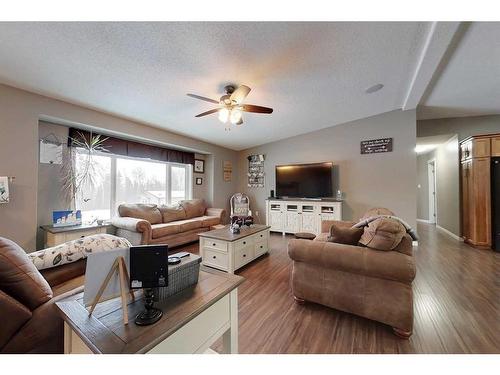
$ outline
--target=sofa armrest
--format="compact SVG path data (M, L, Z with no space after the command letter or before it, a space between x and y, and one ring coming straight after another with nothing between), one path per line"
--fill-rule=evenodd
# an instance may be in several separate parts
M205 214L205 215L210 216L215 216L220 218L221 222L222 222L226 212L225 209L219 208L207 208Z
M288 253L291 259L298 262L302 262L315 265L324 268L329 268L361 275L378 278L402 282L407 284L412 282L415 276L415 265L412 257L401 253L397 251L383 251L375 250L365 247L361 247L328 242L314 241L293 239L289 241L288 248Z
M330 232L330 229L333 224L344 227L351 227L356 224L356 222L346 221L329 220L325 220L321 222L321 231L322 233L326 233Z
M149 243L152 237L152 228L150 222L146 220L129 217L116 217L111 220L111 224L116 227L122 229L129 230L127 231L137 232L142 234L142 243Z

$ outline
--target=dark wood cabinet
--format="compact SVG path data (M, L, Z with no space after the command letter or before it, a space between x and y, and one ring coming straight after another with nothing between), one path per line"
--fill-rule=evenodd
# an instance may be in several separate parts
M490 249L492 246L492 221L491 198L491 159L492 153L497 152L498 146L499 134L493 135L484 135L471 137L460 142L461 184L462 235L464 241L478 248L486 248Z

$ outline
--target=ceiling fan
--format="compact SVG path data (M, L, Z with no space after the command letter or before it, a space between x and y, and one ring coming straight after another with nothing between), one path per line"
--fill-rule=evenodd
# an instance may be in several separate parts
M232 124L239 125L243 124L242 112L247 112L269 114L273 112L272 108L248 104L243 104L243 102L251 90L248 86L241 85L236 89L232 84L224 87L226 94L220 97L219 101L198 95L188 93L187 96L219 105L219 107L196 115L195 117L201 117L218 112L218 117L221 122L226 123L229 121Z

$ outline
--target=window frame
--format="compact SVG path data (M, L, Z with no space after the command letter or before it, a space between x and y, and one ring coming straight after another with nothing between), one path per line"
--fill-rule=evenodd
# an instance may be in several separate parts
M110 185L110 203L109 201L110 219L117 215L116 197L117 189L117 159L140 161L151 163L165 164L165 176L166 182L165 186L166 192L165 196L167 205L172 205L172 167L174 166L185 170L185 182L184 199L192 199L193 193L193 185L192 181L193 177L193 167L191 164L187 164L171 162L167 162L150 159L125 156L99 151L94 151L94 155L102 156L110 158L110 174L111 178ZM83 154L88 152L84 149L80 148L74 148L74 152ZM74 158L72 162L75 169L76 169L76 158ZM79 202L75 200L75 208L78 209Z

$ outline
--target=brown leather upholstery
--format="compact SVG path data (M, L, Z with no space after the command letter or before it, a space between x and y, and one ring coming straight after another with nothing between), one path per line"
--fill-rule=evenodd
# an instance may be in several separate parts
M0 289L11 296L30 309L33 309L52 298L52 291L49 285L29 259L24 250L18 245L10 240L0 237Z
M374 216L383 215L390 215L394 216L396 214L390 210L386 208L378 207L379 208L374 208L370 209L364 213L363 217L360 220L360 221Z
M176 222L180 227L181 232L184 232L199 228L201 228L204 220L199 217L178 221Z
M171 222L173 223L168 223L156 224L152 225L152 238L154 239L170 235L179 233L181 230L181 228L178 222Z
M328 233L321 233L314 241L300 240L290 240L287 251L293 262L291 283L293 295L298 299L318 303L384 323L406 334L411 334L413 327L413 303L412 282L415 276L415 267L412 255L412 238L404 232L399 243L390 251L382 251L366 247L327 242ZM327 221L322 223L323 232L329 231L332 225L348 228L356 223L350 222ZM365 217L377 215L394 215L391 211L379 208L366 212Z
M0 353L63 353L63 329L62 320L56 310L54 303L58 300L74 294L81 290L85 268L85 261L83 260L48 269L44 273L54 288L54 292L42 275L33 265L22 248L13 242L0 237L0 316L3 320L0 326ZM69 291L64 294L60 294L64 289ZM81 288L75 290L75 285ZM58 297L52 297L54 293Z
M357 245L364 231L362 228L354 228L337 224L333 224L330 228L330 232L328 237L328 241L337 243L353 245Z
M29 309L7 294L0 290L0 317L2 317L0 340L0 348L2 348L19 329L31 318L32 314Z
M203 216L199 218L202 219L202 226L205 227L209 227L220 224L221 222L220 217L218 216Z
M180 204L184 209L186 213L186 218L188 219L196 217L203 216L207 207L203 199L194 199L190 200L184 200L180 202Z
M175 205L169 206L163 205L158 207L158 208L162 215L162 219L163 223L167 223L179 220L182 220L187 218L186 213L184 209L181 205Z
M119 215L122 217L130 217L138 219L142 219L147 221L151 224L155 224L162 223L162 215L160 211L155 204L121 204L118 208Z

